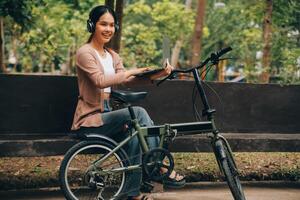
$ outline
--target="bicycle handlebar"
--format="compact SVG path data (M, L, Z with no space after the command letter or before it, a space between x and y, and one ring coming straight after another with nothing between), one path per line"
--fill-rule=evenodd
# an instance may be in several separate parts
M174 75L178 73L190 73L192 70L201 68L207 64L207 63L212 62L213 64L217 64L219 60L219 58L228 52L232 50L232 49L230 46L213 53L211 53L210 57L209 57L203 61L200 65L184 70L178 70L180 69L172 70L172 71L168 76L158 82L157 85L158 86L162 83L168 79L170 79L174 78Z
M229 46L230 47L227 47L223 49L222 49L216 53L218 57L218 58L230 51L233 49Z

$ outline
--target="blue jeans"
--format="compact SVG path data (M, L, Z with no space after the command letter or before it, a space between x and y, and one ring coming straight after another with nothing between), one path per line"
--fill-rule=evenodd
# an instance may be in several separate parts
M123 108L125 109L121 109L109 112L105 112L100 115L102 115L103 125L99 127L85 127L81 128L84 132L91 131L99 133L112 138L117 141L121 141L127 137L128 133L124 131L124 126L127 122L131 120L131 117L128 108ZM126 182L126 187L128 191L128 196L136 196L140 194L140 188L142 180L142 170L135 170L131 171ZM129 141L127 145L125 145L125 150L129 157L130 162L135 165L137 164L141 164L142 153L140 145L137 137L134 137ZM134 112L138 121L141 126L152 126L153 122L144 108L140 107L133 107ZM159 137L148 137L147 140L150 149L158 146L159 142Z

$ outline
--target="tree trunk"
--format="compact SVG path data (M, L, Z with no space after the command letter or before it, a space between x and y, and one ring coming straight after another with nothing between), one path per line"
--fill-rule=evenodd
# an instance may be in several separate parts
M124 0L117 0L116 7L115 9L117 17L118 23L119 28L117 32L115 33L112 45L113 49L115 49L119 54L120 50L121 40L122 24L123 10L124 4Z
M178 66L178 62L181 49L183 42L183 40L182 35L176 42L172 52L171 61L171 65L175 67L176 69Z
M225 67L227 63L226 60L221 60L218 64L217 68L218 72L218 81L220 82L224 82L225 80Z
M124 4L124 0L118 0L116 1L116 5L115 10L114 7L114 1L112 0L113 1L106 0L105 3L106 5L111 6L115 11L118 23L119 28L117 32L115 32L115 34L111 41L109 42L108 46L113 49L117 52L119 53L120 52L121 40L122 21L123 13Z
M205 11L206 0L198 0L198 4L196 20L195 25L194 32L192 40L192 51L191 60L190 58L191 65L196 65L198 64L200 60L201 50L201 45L202 33L203 25L204 21Z
M181 48L183 44L184 37L182 34L176 42L172 52L171 61L171 65L175 67L175 68L178 67L178 62L181 49ZM185 9L188 10L192 7L191 6L192 0L186 0L185 5Z
M18 72L17 67L18 63L19 63L18 59L17 46L17 40L16 35L13 35L12 38L12 51L13 55L16 60L16 62L14 64L13 68L13 72Z
M4 73L6 72L5 62L4 64L4 43L5 45L4 41L5 43L4 38L4 30L3 21L3 17L0 16L0 74L1 72Z
M75 64L74 63L74 56L76 51L75 48L75 41L73 41L73 43L69 46L68 51L68 61L62 65L61 74L66 75L70 75L72 73L72 69Z
M112 0L105 0L105 5L106 5L112 8L113 10L114 8L114 2L116 1Z
M271 47L272 29L272 25L271 23L272 17L273 1L271 0L266 0L266 7L264 19L263 24L263 45L264 43L263 50L262 65L263 71L260 77L261 84L262 83L268 83L269 81L270 76L269 71L270 73L271 53Z

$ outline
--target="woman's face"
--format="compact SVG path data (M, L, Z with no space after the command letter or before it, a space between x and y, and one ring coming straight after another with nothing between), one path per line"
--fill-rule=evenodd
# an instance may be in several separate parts
M115 22L113 16L108 12L106 13L100 17L96 24L94 37L96 37L97 41L98 41L104 44L110 41L110 40L113 36L115 31Z

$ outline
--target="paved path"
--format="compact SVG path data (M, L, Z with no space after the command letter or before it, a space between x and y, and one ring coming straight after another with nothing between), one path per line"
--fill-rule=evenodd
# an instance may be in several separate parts
M226 185L222 184L208 183L201 183L199 184L190 184L186 187L182 189L178 190L168 190L163 193L155 193L151 195L157 200L220 200L231 200L233 199L229 190ZM300 188L299 183L282 183L278 182L275 184L245 184L244 189L247 200L300 200ZM20 192L0 192L0 199L7 200L60 200L64 199L60 193L60 191L54 191L42 190L44 191Z
M210 189L202 189L175 191L170 191L160 194L154 194L155 199L160 200L202 200L200 199L207 200L234 200L230 192L227 188L212 188ZM300 189L291 189L283 188L285 189L275 188L270 188L246 187L244 191L246 196L246 200L300 200Z

